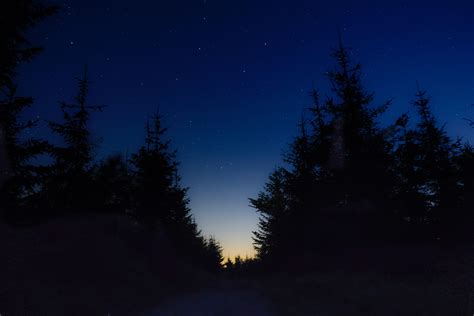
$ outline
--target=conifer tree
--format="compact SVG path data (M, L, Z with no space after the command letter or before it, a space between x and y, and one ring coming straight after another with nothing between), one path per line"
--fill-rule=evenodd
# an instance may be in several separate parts
M224 266L226 270L227 271L231 273L233 272L233 264L232 260L228 257L224 264Z
M206 244L206 250L209 262L207 264L208 267L211 271L216 272L220 271L222 268L222 264L224 260L222 247L219 243L215 238L211 236L207 241Z
M409 119L409 115L405 114L397 120L396 124L399 135L395 141L399 144L394 152L395 161L396 179L393 191L394 210L396 214L406 221L412 223L420 223L424 222L427 215L427 205L425 193L422 189L424 181L420 171L420 150L417 132L408 128Z
M460 207L461 181L460 174L456 165L461 151L461 145L459 140L452 140L447 134L443 127L439 127L429 105L431 99L418 87L413 104L418 112L419 120L414 130L407 130L405 126L402 141L397 150L397 168L399 172L399 177L397 191L400 195L396 198L404 203L400 212L404 214L406 220L431 226L432 233L424 238L432 238L439 237L440 230L444 230L460 218L457 213Z
M31 44L26 37L26 32L45 18L54 14L58 11L58 6L46 5L34 0L5 0L0 3L0 89L12 90L10 88L15 86L15 77L17 66L22 63L31 61L34 56L41 52L42 48Z
M287 174L287 181L291 206L293 209L298 210L302 213L310 212L312 199L310 197L313 192L316 178L316 162L313 153L314 146L311 141L311 136L307 129L307 123L305 118L303 116L299 125L300 132L290 145L290 149L284 160L290 166L289 171Z
M163 139L167 129L162 126L160 115L153 115L151 122L147 122L145 144L136 153L132 155L130 160L133 178L132 197L132 207L133 215L139 222L150 230L162 230L170 237L176 248L182 250L185 254L200 259L197 261L206 262L206 242L199 231L188 206L187 189L181 186L178 171L178 163L176 159L176 151L170 150L170 141Z
M311 96L313 103L309 110L311 114L310 123L311 127L310 140L311 145L310 149L314 167L313 171L318 179L324 179L327 175L330 163L328 161L330 154L332 127L329 121L330 120L327 104L321 104L320 100L319 91L313 87L310 97Z
M57 212L85 212L90 211L91 206L86 197L92 187L91 169L93 160L93 153L94 145L89 128L90 117L92 112L102 111L103 106L89 105L87 97L88 97L90 83L86 65L82 78L77 78L78 82L78 91L74 103L60 102L60 107L63 114L63 122L49 122L49 126L53 133L59 136L64 144L60 145L51 145L49 150L54 160L46 185L46 190L48 207Z
M241 273L242 271L243 264L243 260L241 256L239 255L237 255L234 259L234 265L233 263L234 271L237 273Z
M288 251L301 252L314 251L319 245L330 242L333 237L342 235L344 231L337 231L338 227L332 227L333 231L328 231L328 225L335 225L327 222L324 214L333 213L340 207L357 212L364 210L386 212L387 201L393 185L392 152L392 145L387 136L388 131L378 126L377 119L391 102L387 102L381 106L373 106L373 95L364 89L361 78L361 65L352 63L347 50L340 41L339 46L332 55L336 61L336 68L328 72L328 78L332 87L333 97L329 96L321 105L318 91L314 89L312 93L313 105L310 109L310 119L303 118L299 126L300 132L290 146L290 150L284 157L288 168L272 174L263 192L255 199L251 199L251 204L260 213L259 228L254 234L254 241L258 256L262 258L280 252L288 255ZM369 218L364 218L356 225L365 225ZM353 221L351 216L347 221Z
M336 68L328 72L328 77L335 97L328 98L326 102L328 110L331 114L333 129L342 129L342 152L335 151L342 155L343 166L337 173L340 191L340 202L347 203L351 201L357 203L366 200L374 206L384 203L384 198L390 190L391 175L389 173L391 144L387 141L384 130L378 126L377 119L386 109L391 104L390 100L380 106L372 106L374 95L366 91L361 80L361 65L350 60L348 50L339 40L339 47L331 54L338 64ZM338 140L333 138L333 142Z
M159 220L163 224L172 222L175 216L174 212L178 196L185 198L186 190L180 187L179 182L179 177L177 172L176 152L169 149L170 145L170 141L163 139L167 129L161 126L161 117L158 115L153 116L151 124L147 121L146 128L146 132L145 145L140 148L137 153L132 155L130 162L133 167L134 179L134 213L137 219L147 225L155 226ZM185 200L183 204L187 204Z
M20 122L19 117L24 108L29 107L32 103L32 98L19 97L15 97L16 87L13 86L8 97L4 102L0 101L0 124L3 128L2 134L2 138L4 154L9 153L2 158L8 162L8 169L0 171L4 174L3 203L5 214L8 220L25 220L29 213L33 212L33 208L37 205L35 201L38 197L38 192L41 178L44 172L44 167L33 163L33 159L39 155L45 153L47 149L47 145L46 141L39 140L24 134L36 125L37 121L30 120L25 122Z
M299 125L300 132L291 143L289 152L285 155L284 160L289 167L284 173L285 192L290 212L287 212L286 225L287 242L293 252L303 252L314 247L315 235L315 223L320 212L327 204L332 194L328 180L331 175L330 162L330 156L332 129L328 110L326 104L320 104L319 93L314 87L310 95L313 101L312 105L309 109L309 118L303 116Z
M25 33L43 19L57 12L58 7L49 5L45 5L33 0L5 0L0 3L0 153L0 198L2 206L0 211L9 212L8 216L21 217L28 207L35 204L30 201L36 190L37 174L40 170L32 165L31 161L38 153L42 153L44 149L44 143L31 137L26 137L24 133L36 124L33 120L22 122L19 118L24 109L30 106L33 102L32 98L17 96L17 87L15 83L16 68L22 63L28 62L41 51L41 47L33 46L26 38ZM3 186L8 179L7 187Z
M28 159L31 149L33 152L30 156L36 151L31 148L22 148L25 145L34 147L38 144L30 139L24 142L21 138L22 132L34 126L34 121L21 122L19 117L25 108L31 106L33 99L29 97L22 97L17 95L17 87L15 83L16 69L22 63L30 62L34 56L41 52L42 48L31 44L27 39L25 33L46 17L55 14L58 10L57 6L45 5L33 0L5 0L0 3L0 132L4 146L4 154L8 152L8 157L4 157L5 163L8 160L10 172L14 174L24 167L24 161Z
M257 231L254 231L252 239L259 259L265 260L274 258L280 256L289 245L285 243L290 241L288 222L289 214L289 203L286 185L286 179L287 171L280 167L271 174L263 192L260 192L256 199L250 199L250 205L260 214Z

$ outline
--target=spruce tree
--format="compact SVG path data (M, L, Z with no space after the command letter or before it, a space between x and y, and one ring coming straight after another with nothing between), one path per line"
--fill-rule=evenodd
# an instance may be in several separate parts
M45 18L54 14L58 11L58 6L46 5L34 0L5 0L0 3L0 90L6 89L10 91L10 88L15 86L15 77L17 66L22 63L31 61L34 56L41 52L42 48L31 44L26 37L26 32Z
M259 193L258 197L254 199L250 198L250 204L260 215L257 230L253 232L253 243L259 259L266 260L270 260L285 254L291 244L286 244L291 241L289 233L290 229L288 220L290 208L286 184L287 171L280 167L271 174L263 192Z
M333 131L342 130L342 150L335 152L343 156L338 158L343 161L342 168L337 168L336 172L340 195L340 203L352 203L352 207L362 207L368 202L373 208L385 204L384 197L389 192L391 176L389 172L391 144L387 140L385 130L378 126L377 120L390 104L390 100L380 106L373 106L374 95L366 91L361 80L361 65L350 60L348 51L340 39L339 46L332 55L336 62L336 68L328 72L328 76L334 96L327 99L326 105L332 117ZM338 133L332 133L333 144L341 141L334 138Z
M167 130L161 126L161 117L158 115L153 116L151 124L147 121L146 128L146 132L145 145L140 148L137 153L132 155L130 161L133 168L134 180L134 215L140 222L153 227L159 222L165 225L172 222L174 215L173 213L175 208L173 204L177 202L176 197L181 194L184 198L186 190L179 186L179 177L177 172L176 152L169 149L170 145L170 141L162 139Z
M397 199L403 203L400 212L408 222L423 224L425 228L431 230L423 237L432 239L440 237L441 231L446 231L460 218L457 213L460 208L461 197L460 199L462 181L456 164L461 151L461 145L459 140L452 140L447 134L443 127L439 127L430 107L430 99L425 92L418 87L413 104L417 111L419 119L414 129L404 131L401 144L397 147L397 168L399 172L397 191ZM420 232L424 231L419 228Z
M224 267L229 271L231 271L233 268L233 263L231 259L229 258L231 257L228 257L224 264Z
M339 46L332 55L336 61L336 67L327 73L333 91L321 104L318 91L314 89L311 94L313 101L309 119L303 117L299 126L300 132L291 144L288 152L284 158L287 168L272 174L263 192L255 199L251 199L251 204L260 214L258 230L254 234L254 242L258 257L262 259L278 253L283 257L290 254L305 257L338 239L350 242L362 232L375 239L378 230L382 230L380 221L389 211L387 207L394 180L393 160L392 156L393 146L388 136L390 130L379 127L377 120L389 105L390 100L381 106L373 106L373 94L366 91L361 80L361 65L350 60L348 50L340 41Z
M78 79L78 91L74 103L60 102L60 106L63 116L63 122L49 122L49 126L53 133L59 136L64 144L58 145L51 145L49 151L54 160L50 170L50 174L47 179L45 194L48 203L47 207L56 212L89 212L93 206L88 201L87 197L92 187L92 181L91 170L93 159L93 153L94 145L89 128L89 124L91 113L103 110L103 106L89 105L87 97L88 97L90 83L86 66L82 77Z
M135 219L150 231L161 230L170 238L177 249L181 250L183 254L196 257L201 262L205 262L206 254L206 242L199 231L188 206L187 189L181 186L178 171L178 163L176 159L176 151L170 150L170 141L163 139L167 129L162 126L160 115L153 115L151 122L147 122L145 144L136 153L132 155L130 161L133 178L132 193L132 209Z
M234 259L234 265L233 263L234 271L234 272L239 274L242 273L243 261L242 257L239 255L237 255Z
M16 218L23 217L25 212L36 203L31 201L37 189L38 174L41 168L36 167L31 164L31 160L38 154L44 151L44 142L25 136L25 132L36 124L33 120L22 122L20 116L24 109L30 106L33 102L32 98L18 96L16 93L17 87L15 83L16 69L22 63L28 62L41 51L41 47L32 45L26 38L26 32L43 19L57 12L58 7L49 5L45 5L33 0L5 0L0 3L0 200L2 206L0 210L7 216ZM8 181L4 188L4 183Z
M417 131L408 128L409 120L409 116L405 114L396 121L397 132L398 136L396 140L397 146L394 152L396 177L392 195L394 203L394 210L395 214L405 221L413 224L422 223L425 221L427 214L427 208L426 193L421 189L424 185L424 180L420 170L420 162L421 154Z
M215 238L211 236L207 241L206 244L206 249L208 260L207 266L210 271L214 272L218 272L222 269L223 265L224 258L222 253L223 251L222 247L219 243Z
M25 135L27 131L36 126L37 121L30 120L25 122L19 120L21 112L32 104L32 98L18 97L15 95L17 87L13 87L5 101L0 101L0 124L3 128L2 134L2 138L4 154L3 160L8 163L7 169L2 171L5 185L2 190L4 214L7 220L24 221L33 215L34 210L37 206L38 193L40 188L41 178L44 174L45 168L39 164L34 164L33 159L39 155L47 152L47 142Z
M319 98L319 93L314 87L310 95L313 101L312 106L305 111L310 116L303 116L299 125L299 133L290 145L289 152L285 155L284 160L288 167L285 171L285 189L289 211L286 220L286 228L287 239L293 241L288 243L287 249L291 249L296 253L302 253L310 251L314 248L317 228L315 224L318 220L321 210L327 207L332 195L329 179L331 175L330 158L332 129L328 109L325 103L321 104Z

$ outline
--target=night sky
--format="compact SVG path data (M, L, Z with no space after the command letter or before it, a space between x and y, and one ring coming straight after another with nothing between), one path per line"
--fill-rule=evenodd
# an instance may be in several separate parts
M98 158L117 152L134 152L144 141L143 123L159 108L178 154L183 184L189 187L190 204L198 224L206 236L213 235L223 244L225 255L252 255L251 232L256 227L257 215L248 205L248 197L254 197L263 186L269 173L281 162L281 155L295 134L302 110L312 104L308 94L313 83L324 92L329 90L324 73L334 64L328 54L336 44L339 29L353 57L362 63L366 87L376 93L376 103L394 97L394 104L381 120L385 125L409 108L417 79L433 98L433 110L451 135L474 141L474 133L463 118L474 117L474 23L474 0L434 1L282 1L228 0L114 1L74 0L60 3L64 8L61 14L48 19L30 32L31 42L44 46L45 51L30 64L21 67L19 75L22 93L35 98L35 105L26 115L39 116L43 120L59 118L58 100L72 100L76 90L75 76L80 75L84 64L88 64L92 82L90 102L108 106L103 113L94 116L90 126L98 136Z

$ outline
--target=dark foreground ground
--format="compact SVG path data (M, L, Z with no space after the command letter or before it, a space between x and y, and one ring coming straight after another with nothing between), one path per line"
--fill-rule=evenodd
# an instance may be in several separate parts
M196 268L171 249L164 236L151 236L139 231L128 220L121 218L96 217L92 219L59 220L43 224L37 227L20 230L1 225L0 236L0 315L141 315L145 316L172 315L244 315L248 316L289 315L474 315L474 248L470 246L427 246L374 249L361 248L335 253L315 263L315 268L306 272L293 268L292 273L282 272L252 276L210 275Z
M163 236L153 235L142 231L125 218L104 216L91 218L58 219L32 228L14 229L5 225L0 226L0 312L1 316L27 315L138 315L153 308L162 301L177 294L204 286L212 277L194 268L179 257Z
M264 288L270 291L268 296L278 309L281 315L432 315L474 315L474 257L472 249L463 248L440 251L432 249L398 249L398 259L404 263L388 264L385 270L379 266L374 268L352 267L349 261L345 266L336 264L334 269L304 274L292 277L283 275L264 281ZM421 264L423 260L435 264L432 266Z
M173 298L146 315L152 316L191 315L340 315L444 315L448 316L453 315L474 315L474 251L468 247L461 247L457 249L440 249L436 247L392 249L390 256L395 262L382 266L375 264L372 269L337 262L317 272L289 274L285 273L264 277L220 282L212 288ZM386 249L379 252L381 261L388 257ZM358 252L361 256L368 255L360 248ZM372 254L377 250L365 249ZM346 254L339 257L348 258Z

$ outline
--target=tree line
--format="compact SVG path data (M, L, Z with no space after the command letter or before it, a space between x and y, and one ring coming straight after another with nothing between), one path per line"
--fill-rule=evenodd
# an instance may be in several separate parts
M363 84L361 64L350 59L350 50L339 40L339 46L331 52L336 64L327 74L331 89L323 99L315 87L311 93L312 106L306 110L299 125L299 132L284 155L283 164L271 173L264 188L250 203L260 215L257 229L253 234L254 245L259 259L271 266L306 255L314 259L314 255L330 250L393 244L400 245L471 242L473 238L472 225L474 217L474 148L459 138L450 137L431 111L431 98L417 83L412 104L413 113L404 113L394 122L384 127L380 122L381 115L392 105L391 99L380 105L374 104L374 94L367 91Z
M17 66L32 59L42 48L31 45L25 37L26 31L45 18L58 12L60 7L44 5L33 0L2 1L1 7L0 66L0 152L1 220L14 225L32 225L52 218L90 214L116 214L127 216L140 225L144 230L164 233L181 255L193 258L195 262L210 270L218 271L223 260L221 245L213 238L204 238L192 216L187 195L187 189L181 185L176 154L165 134L167 130L163 125L161 116L157 113L145 122L144 142L137 151L128 156L116 154L101 160L96 160L94 152L98 145L93 141L93 134L89 128L89 122L96 112L103 111L105 107L92 104L88 97L91 86L86 66L82 75L77 78L77 93L71 102L61 101L58 109L62 114L62 120L46 122L50 131L57 136L57 143L44 138L28 136L28 132L41 122L34 120L21 120L23 111L32 105L34 99L18 95L15 80Z
M237 258L234 263L229 260L225 263L230 271L254 270L257 262L271 265L300 256L312 257L327 250L370 245L471 242L473 236L471 226L474 214L474 148L461 139L450 137L431 111L429 95L420 86L416 86L412 104L415 114L406 113L387 126L382 126L380 118L392 104L391 99L380 105L374 105L374 95L363 86L361 65L351 60L349 50L341 42L332 54L336 66L326 73L332 89L323 98L316 88L311 92L312 106L306 109L298 126L299 132L283 157L283 164L271 173L263 190L249 202L260 215L257 230L252 233L258 260ZM101 160L96 159L93 152L97 147L88 123L94 114L108 109L91 103L88 97L91 86L86 67L77 81L77 93L71 102L61 101L58 109L62 114L62 120L46 122L49 129L61 141L53 142L44 138L30 137L27 132L42 122L35 120L21 120L22 114L33 102L32 98L18 95L15 80L17 66L32 59L41 49L30 44L24 35L26 31L45 18L58 12L59 7L42 5L34 0L16 0L1 2L0 53L0 215L2 220L14 225L30 225L52 218L82 214L117 214L129 217L145 230L164 232L182 253L214 271L219 270L223 261L221 245L213 238L204 239L192 216L186 189L181 183L177 158L158 113L145 122L143 143L137 151L127 156L116 154Z

